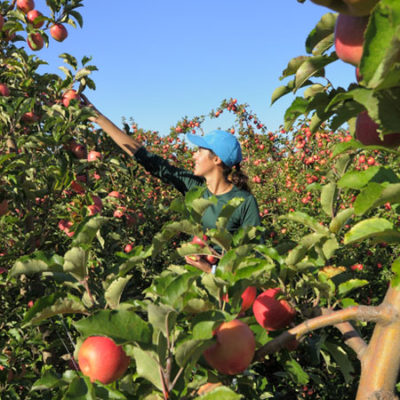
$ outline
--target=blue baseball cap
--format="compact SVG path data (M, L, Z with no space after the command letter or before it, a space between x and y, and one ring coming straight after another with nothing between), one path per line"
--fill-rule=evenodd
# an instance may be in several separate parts
M217 155L226 166L231 167L238 163L242 160L242 156L241 147L239 142L234 135L225 131L221 130L214 130L204 136L198 136L191 134L186 135L189 140L194 144L200 147L211 150Z

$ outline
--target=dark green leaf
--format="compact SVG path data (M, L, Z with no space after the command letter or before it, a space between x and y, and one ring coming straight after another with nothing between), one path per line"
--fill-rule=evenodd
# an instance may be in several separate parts
M115 310L111 311L107 310L103 310L87 318L75 322L74 325L81 335L85 337L97 335L110 337L118 344L132 342L151 343L151 329L148 324L132 311L126 310Z

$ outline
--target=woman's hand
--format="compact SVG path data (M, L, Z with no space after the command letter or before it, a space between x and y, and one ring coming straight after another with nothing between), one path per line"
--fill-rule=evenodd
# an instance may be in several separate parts
M85 95L81 93L80 96L82 100L82 103L87 107L88 107L93 110L96 114L96 116L90 117L89 116L89 120L93 122L97 122L98 119L101 115L100 111L93 105Z
M212 269L212 268L211 264L206 261L198 256L185 256L185 260L188 264L193 266L205 272L210 273L211 273Z

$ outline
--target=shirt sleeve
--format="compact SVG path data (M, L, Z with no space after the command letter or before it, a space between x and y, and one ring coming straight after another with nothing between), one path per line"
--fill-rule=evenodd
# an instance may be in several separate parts
M134 156L137 162L143 166L151 175L160 179L164 182L172 185L180 192L184 194L194 186L203 186L203 178L195 176L192 172L173 166L165 159L157 155L147 151L143 146L136 151Z
M256 200L254 196L252 195L248 197L243 205L243 208L241 224L243 226L260 226L261 224L261 220L260 218L258 205Z

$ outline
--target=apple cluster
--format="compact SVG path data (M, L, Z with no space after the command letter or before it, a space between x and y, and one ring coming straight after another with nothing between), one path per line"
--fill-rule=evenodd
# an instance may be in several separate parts
M46 21L48 21L46 28L49 28L50 35L55 41L62 42L67 38L68 32L65 26L61 22L51 20L42 14L39 10L35 9L35 5L34 0L17 0L16 3L17 9L25 14L26 22L29 27L29 33L26 41L30 49L34 51L42 50L45 42L42 30L38 31L42 28ZM9 34L8 32L4 32L4 38L7 40L13 40L15 37L15 33ZM4 16L0 15L0 31L2 30L5 22Z
M337 1L327 0L311 0L315 3L329 7L339 12L335 26L334 44L336 53L339 59L356 67L356 77L358 82L362 82L362 76L359 68L364 50L364 37L369 21L370 15L379 0L341 0ZM385 135L382 140L379 133L379 125L368 115L367 111L363 111L357 116L355 131L355 138L365 145L381 145L387 147L397 147L400 143L400 133L393 133Z

